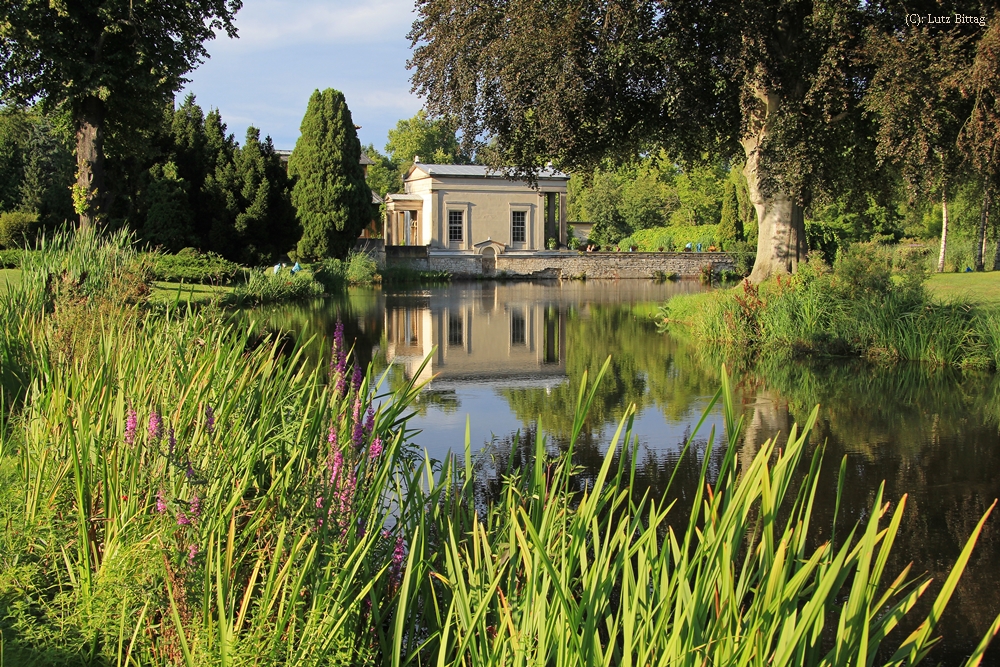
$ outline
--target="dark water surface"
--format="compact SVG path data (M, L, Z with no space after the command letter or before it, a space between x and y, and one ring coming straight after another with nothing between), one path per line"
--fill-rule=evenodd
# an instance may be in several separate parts
M634 431L640 442L638 484L661 494L684 443L719 386L721 359L685 340L659 333L650 315L669 297L703 289L694 282L595 281L559 283L472 283L406 291L356 290L346 297L278 308L262 314L270 327L318 337L311 352L321 357L338 317L363 361L373 360L392 387L411 377L430 379L410 426L421 430L413 439L436 459L463 448L468 419L473 451L509 452L520 448L540 424L552 447L564 447L572 424L573 409L584 371L596 372L611 354L611 367L601 384L577 452L580 465L596 470L628 404L637 406ZM738 363L732 373L746 422L742 457L751 457L762 441L778 434L786 438L792 424L804 422L815 405L820 404L819 419L810 439L816 446L826 444L821 491L813 524L818 541L830 537L839 464L846 455L847 476L839 528L864 519L884 479L886 499L895 503L906 494L908 507L885 575L889 581L912 560L914 574L928 573L940 584L981 515L1000 494L1000 378L911 365L883 368L856 362L821 363L766 359ZM1000 510L988 522L940 629L945 640L933 650L928 663L962 664L1000 610ZM721 407L715 406L699 435L702 453L712 425L722 433ZM696 478L697 458L683 460L681 480ZM1000 646L993 646L983 664L1000 665ZM898 646L909 629L896 630L885 644ZM686 495L683 481L670 495Z

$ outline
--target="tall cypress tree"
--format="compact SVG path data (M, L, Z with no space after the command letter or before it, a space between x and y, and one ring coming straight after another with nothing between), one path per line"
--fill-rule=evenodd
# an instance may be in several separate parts
M303 234L298 243L298 253L302 258L345 257L363 229L372 219L371 193L360 164L361 147L352 118L343 94L333 88L321 92L317 89L311 97L301 125L301 133L289 161L288 175L296 180L292 193L292 201L297 210Z
M720 222L715 236L724 249L734 242L743 240L743 226L739 216L739 206L735 184L732 178L728 178L724 184L722 209Z

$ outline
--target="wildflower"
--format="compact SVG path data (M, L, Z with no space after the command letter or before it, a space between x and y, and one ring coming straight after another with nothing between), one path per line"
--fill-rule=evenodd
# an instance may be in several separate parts
M130 407L127 412L127 416L125 430L125 434L124 438L127 445L134 445L138 422L137 413Z
M328 444L333 445L336 441L336 432L335 427L332 423L328 431Z
M205 411L205 423L206 429L209 434L214 434L215 424L215 418L214 411L211 406L206 406Z
M148 423L148 432L151 441L156 442L162 437L162 420L159 414L154 410L150 415Z
M371 459L375 459L380 456L383 450L383 446L382 441L380 437L376 436L374 440L371 445L369 453Z
M194 559L198 552L198 548L196 544L190 544L188 551L188 561L189 565L193 565Z
M354 371L352 377L352 386L356 391L360 389L361 384L363 378L360 366L356 363L354 367Z
M366 417L364 427L366 435L371 433L374 428L374 409L370 404L366 412Z
M178 512L176 520L178 525L183 526L190 525L191 521L183 512Z
M189 511L192 517L197 518L200 514L200 497L196 494L192 496L189 502Z
M392 564L390 568L390 577L396 585L400 584L403 567L403 562L405 555L404 542L401 535L397 537L395 546L392 557Z
M156 501L155 505L157 513L161 515L165 513L167 509L167 505L165 495L165 493L162 489L157 492L156 497Z
M334 455L332 463L330 467L331 476L330 477L330 484L336 486L340 471L343 465L343 455L338 449Z
M322 508L324 503L324 499L323 496L318 496L316 500L316 506L317 510Z
M353 414L354 424L352 434L352 441L356 449L360 449L363 445L364 435L363 422L359 419L360 405L360 399L356 399Z
M176 448L176 440L175 433L173 427L169 427L168 432L169 457L172 458L175 452Z
M195 476L195 472L192 465L189 460L186 465L186 469L185 474L188 480L190 480Z

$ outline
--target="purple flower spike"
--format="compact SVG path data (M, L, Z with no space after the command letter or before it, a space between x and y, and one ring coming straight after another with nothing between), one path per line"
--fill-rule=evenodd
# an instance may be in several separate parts
M192 479L195 476L195 472L189 460L186 465L186 469L185 473L188 480Z
M154 410L150 415L148 423L148 432L151 441L156 442L162 437L162 420L159 414Z
M125 430L125 434L124 438L127 445L134 445L138 424L138 416L134 409L129 408L127 412L127 416Z
M352 433L352 441L356 449L360 449L363 445L365 435L362 421L359 419L360 405L360 400L356 400L353 413L354 423Z
M191 516L196 518L200 516L200 497L196 494L192 496L189 502L189 509Z
M356 391L360 390L363 378L361 370L359 365L355 364L352 379L352 388Z
M175 433L173 427L169 427L168 432L169 455L172 459L176 449L176 440Z
M182 512L178 512L177 517L177 524L182 526L189 525L191 522L189 518Z
M327 435L328 444L333 445L336 441L336 432L335 427L332 423L328 431L328 437Z
M156 501L155 505L157 513L161 515L166 513L167 509L167 505L165 496L165 492L163 490L159 490L156 495Z
M322 508L324 504L324 500L323 496L318 496L316 500L316 506L317 510Z
M370 448L370 458L375 459L380 456L383 451L383 445L382 441L380 437L376 436Z
M374 409L370 404L366 412L366 417L364 427L366 435L372 433L374 426Z
M188 556L188 561L189 565L193 565L194 559L198 552L198 548L196 544L189 545Z
M206 429L210 435L214 434L215 426L215 418L214 411L211 406L206 406L205 411L205 421Z

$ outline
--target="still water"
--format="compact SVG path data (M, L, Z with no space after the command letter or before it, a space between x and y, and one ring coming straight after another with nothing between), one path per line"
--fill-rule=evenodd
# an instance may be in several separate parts
M268 327L315 337L311 351L320 358L339 318L362 361L372 361L391 387L413 378L427 382L410 427L419 430L412 439L436 459L463 448L468 424L473 451L516 456L540 427L553 448L566 446L576 399L585 371L596 374L610 354L611 364L599 388L578 448L577 462L586 469L596 470L628 405L635 405L634 433L639 440L637 484L661 495L679 452L718 388L723 359L681 338L659 333L651 316L667 298L704 289L695 282L595 281L552 283L471 283L408 291L356 290L344 297L264 311ZM940 583L979 518L1000 494L1000 377L908 365L886 368L856 362L821 363L762 359L729 363L745 422L742 457L751 457L761 442L803 422L818 403L821 412L810 441L825 448L823 487L813 523L818 540L829 539L834 510L837 473L845 456L847 475L838 528L863 520L883 480L886 499L895 502L907 494L907 511L887 571L894 576L912 560L914 574L927 573ZM1000 610L1000 514L989 520L941 627L945 640L931 653L930 663L962 664ZM715 406L695 440L703 457L711 427L722 433L721 407ZM686 496L685 479L697 478L698 457L686 457L671 495ZM983 664L1000 665L1000 647L994 645ZM885 643L898 645L909 630L903 629Z

